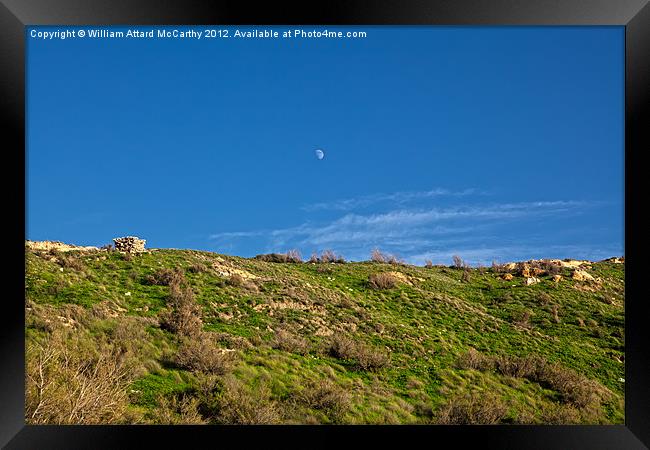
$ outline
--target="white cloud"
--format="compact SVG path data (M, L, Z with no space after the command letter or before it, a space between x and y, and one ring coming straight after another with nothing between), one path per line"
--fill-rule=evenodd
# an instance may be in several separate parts
M375 246L395 252L409 261L420 263L425 259L440 260L449 260L453 254L464 252L462 256L471 261L495 258L506 251L513 254L517 251L517 247L479 248L493 242L504 242L502 237L489 236L488 230L496 225L510 224L519 219L550 217L578 213L595 203L579 201L542 201L421 209L401 209L383 213L366 215L350 213L331 221L318 224L307 222L294 227L275 229L227 232L214 234L209 237L219 245L243 239L259 239L257 247L266 251L284 251L290 248L297 248L305 252L330 248L342 253L349 259L367 259L370 251Z
M429 199L443 196L458 197L473 195L486 195L486 193L472 188L461 191L451 191L447 189L438 188L426 191L410 191L390 193L380 193L352 198L335 200L330 202L323 202L302 206L304 211L330 210L347 211L369 206L375 204L385 202L393 204L404 204L410 201L425 199Z

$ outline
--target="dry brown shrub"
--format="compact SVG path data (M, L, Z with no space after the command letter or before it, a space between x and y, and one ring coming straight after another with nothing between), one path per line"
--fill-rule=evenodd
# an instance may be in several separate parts
M397 278L391 274L387 273L378 273L374 274L370 274L368 278L368 283L370 288L378 290L385 289L389 289L393 288L397 286L398 282Z
M233 357L229 352L227 353L220 349L213 341L209 333L203 332L194 336L190 339L183 339L173 362L185 370L223 375L231 368L233 361Z
M499 373L505 376L520 378L524 378L548 387L559 393L564 403L572 405L581 410L598 408L602 401L610 396L609 392L600 384L572 370L557 364L548 362L545 358L536 355L521 357L506 355L502 355L490 357L470 351L459 360L459 364L465 364L466 367L475 368L479 370L489 370L493 368Z
M245 280L244 279L241 275L235 273L230 275L226 281L228 285L236 287L241 287L245 284Z
M526 310L517 313L514 315L512 323L517 326L524 328L531 328L530 320L532 316L532 311Z
M312 380L305 384L302 390L295 394L295 400L311 408L318 410L323 411L333 423L341 423L346 412L349 410L351 402L351 395L344 389L329 379L326 378L315 381Z
M198 410L199 404L199 399L185 395L168 397L164 396L159 396L157 400L158 405L155 416L154 423L166 425L199 425L207 423Z
M460 269L466 267L466 263L463 261L461 257L457 255L453 255L452 258L453 266L458 269Z
M384 254L377 248L376 248L372 250L371 255L371 261L379 263L385 263L386 261Z
M375 348L366 345L360 342L343 335L335 335L331 340L329 346L329 354L337 358L354 361L357 368L363 370L374 371L386 366L390 361L388 354Z
M292 249L287 252L286 257L287 255L287 260L288 262L297 263L301 263L302 261L302 257L300 252L296 249Z
M129 401L127 390L132 378L132 364L126 353L108 344L94 342L78 333L72 333L58 330L42 343L29 342L27 346L26 359L26 394L25 411L27 424L101 424L124 423Z
M301 336L294 334L287 330L281 329L276 331L271 344L273 348L288 352L300 354L304 354L308 353L310 347L309 342Z
M500 423L507 413L507 407L501 398L493 394L471 392L473 393L453 397L438 410L436 423L441 424L495 424Z
M175 285L179 285L185 282L185 277L182 269L178 268L171 269L167 268L162 268L164 269L160 269L152 275L148 275L145 279L148 284L155 285L168 286Z
M573 406L569 405L558 405L554 404L553 406L544 408L541 414L541 423L549 425L567 425L580 424L582 421L580 411Z
M77 255L71 254L60 254L57 261L61 267L71 269L77 271L84 271L86 268L86 266L82 259Z
M168 298L168 304L172 309L164 314L162 320L162 325L171 332L184 336L193 336L198 334L202 329L201 309L195 300L193 292L190 287L173 284L170 287L170 294Z
M490 370L494 368L494 364L492 359L483 355L474 348L470 348L467 352L459 356L456 362L458 368L466 370L470 369L483 371Z
M217 423L226 424L243 424L247 425L264 424L275 424L280 423L281 417L276 403L272 398L270 388L264 383L259 383L254 386L247 386L232 376L224 378L222 390L216 398L212 413L212 420Z
M187 269L188 272L195 273L205 273L209 271L209 269L205 264L201 263L197 263L190 265Z

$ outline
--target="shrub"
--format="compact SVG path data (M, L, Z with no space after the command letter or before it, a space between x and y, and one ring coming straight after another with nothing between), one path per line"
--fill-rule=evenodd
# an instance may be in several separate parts
M71 269L77 271L83 271L86 267L83 261L78 256L67 254L61 254L58 260L59 265L62 267Z
M368 283L370 288L379 290L384 289L390 289L396 287L399 281L392 275L388 273L377 273L375 274L370 274L368 278Z
M180 367L187 370L222 375L226 373L231 366L232 358L227 355L218 348L211 340L207 333L202 333L191 339L184 339L177 352L174 362Z
M303 389L294 395L295 400L313 409L323 411L333 423L340 423L345 413L349 410L351 401L349 393L332 381L326 378L315 381L310 381L306 383Z
M306 354L309 350L309 341L300 336L283 329L281 329L276 331L272 341L272 347L283 351L300 354Z
M169 397L160 395L157 399L157 405L154 423L166 425L199 425L207 423L198 410L199 400L184 394L179 396L174 395Z
M506 272L506 270L505 265L501 264L499 264L495 261L492 261L491 270L492 272L496 274L500 274Z
M187 269L187 271L193 273L204 273L209 271L208 267L204 264L202 263L191 264Z
M429 268L433 268L433 264L431 260L426 260L425 263L424 267Z
M295 249L288 251L286 255L287 259L288 262L297 263L301 263L302 261L302 257L300 253L297 249Z
M532 316L532 314L529 310L525 310L515 314L513 318L513 322L512 323L517 326L525 328L529 328L531 327L530 320Z
M461 281L464 282L470 282L471 278L470 274L470 270L466 267L464 267L463 270L461 277Z
M132 364L125 353L105 343L90 343L78 333L57 332L47 338L42 346L32 342L27 345L26 360L26 394L25 411L27 424L106 424L123 422L127 412L128 402L127 390L132 378Z
M341 255L337 255L331 250L324 250L321 255L320 260L320 262L327 263L345 263L345 259Z
M271 391L265 383L257 383L246 386L233 377L227 377L223 382L223 386L215 401L214 406L211 410L213 422L224 424L245 424L249 425L262 424L275 424L280 422L281 417L276 403L271 397Z
M480 370L486 370L493 368L502 375L519 378L525 378L554 390L561 395L562 401L581 409L591 406L599 406L602 399L608 395L607 391L595 381L590 380L584 376L562 366L558 364L549 363L546 359L535 355L531 356L521 357L502 355L492 357L474 354L471 350L458 361L459 365Z
M285 263L289 260L287 260L287 255L285 254L273 253L269 254L264 254L256 255L255 258L263 261L270 262L281 263Z
M493 361L479 352L475 348L470 348L467 352L458 357L456 364L458 368L466 370L469 369L484 371L494 368Z
M329 354L337 358L354 361L356 368L363 370L372 371L377 370L388 365L390 358L386 353L345 336L335 336L330 343Z
M226 282L228 285L236 287L242 287L245 283L245 282L244 278L240 275L235 273L236 274L231 274L228 278Z
M537 300L541 306L545 306L551 303L553 299L549 294L545 292L541 292L537 297Z
M375 248L371 253L371 261L381 263L397 264L401 264L404 262L400 260L394 255L390 254L381 252L379 249Z
M157 270L153 275L148 275L145 279L147 284L164 286L179 285L185 282L185 277L182 269L178 268L171 269L167 268Z
M467 265L466 264L462 259L461 257L457 255L453 255L452 257L453 265L455 268L460 269L465 267Z
M195 301L192 288L173 284L170 287L170 294L168 298L168 303L171 307L171 311L166 314L163 318L163 326L171 332L184 336L193 336L198 334L202 328L201 312L200 308Z
M504 419L507 413L507 407L501 398L492 394L474 392L464 395L458 395L452 398L439 409L437 416L437 423L442 424L496 424L500 422Z
M281 263L302 263L302 258L298 250L291 250L284 254L276 253L264 254L256 255L255 258L264 261L268 262Z

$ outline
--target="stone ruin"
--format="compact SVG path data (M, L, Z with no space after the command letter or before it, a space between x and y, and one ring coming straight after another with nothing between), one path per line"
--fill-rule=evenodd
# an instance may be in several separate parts
M145 252L145 244L146 240L140 239L138 237L130 236L126 236L128 237L114 238L113 240L116 251L131 253Z

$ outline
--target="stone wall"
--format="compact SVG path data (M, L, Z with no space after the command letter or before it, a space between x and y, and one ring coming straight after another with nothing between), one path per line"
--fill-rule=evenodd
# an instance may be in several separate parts
M146 240L140 239L131 235L126 237L116 238L113 239L114 245L116 250L129 253L144 252L145 250L145 244Z

